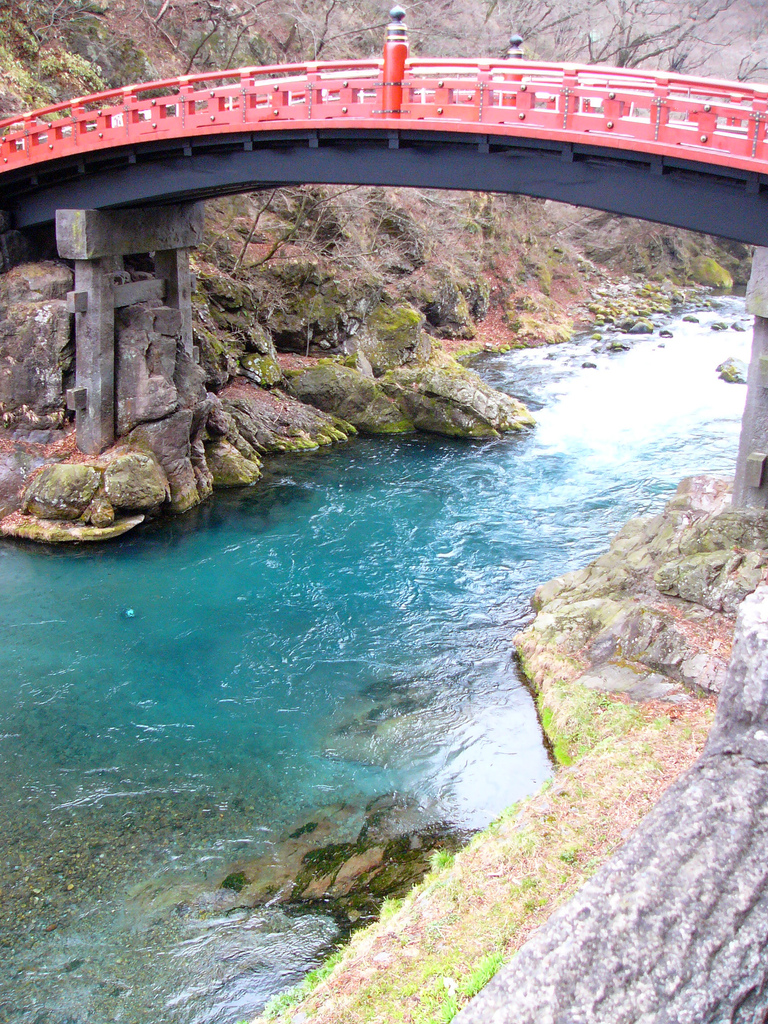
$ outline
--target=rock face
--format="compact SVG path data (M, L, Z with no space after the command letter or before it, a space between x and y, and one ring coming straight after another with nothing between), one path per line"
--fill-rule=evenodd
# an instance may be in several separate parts
M715 724L701 759L668 790L621 851L609 860L567 905L553 915L515 957L454 1020L459 1024L538 1024L544 1021L601 1024L635 1024L639 1021L685 1024L751 1024L768 1016L768 863L764 855L768 836L768 588L763 587L744 601L737 626L733 654L719 703Z
M535 593L536 620L516 640L524 660L535 662L555 650L571 658L587 676L582 681L601 689L629 689L618 681L631 671L638 686L660 677L673 695L682 685L712 692L719 692L725 675L730 635L737 606L764 580L768 559L768 513L756 510L736 511L730 510L728 481L699 477L685 480L660 516L630 521L613 540L609 551L588 566L547 583Z
M72 273L65 265L54 263L21 265L0 277L0 416L6 426L28 425L42 428L62 426L64 416L64 382L73 367L74 349L70 335L70 319L64 300L67 291L72 288Z
M181 315L179 311L165 307L151 308L143 304L123 308L116 312L116 374L117 434L123 436L139 423L159 420L175 412L179 406L179 397L174 380L176 368L177 347L181 339Z

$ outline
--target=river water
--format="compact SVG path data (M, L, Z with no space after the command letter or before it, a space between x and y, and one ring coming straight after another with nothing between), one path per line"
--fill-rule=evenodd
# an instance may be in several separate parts
M747 359L751 333L711 331L715 319L749 327L740 298L725 298L696 325L669 318L673 339L638 338L629 352L592 354L593 341L483 358L476 366L491 384L525 399L538 416L536 431L480 444L418 436L356 440L329 450L272 460L257 488L221 495L184 517L148 526L107 546L64 551L8 544L0 548L0 837L0 1021L49 1024L235 1022L254 1014L270 996L319 961L338 932L332 917L318 912L287 914L275 907L230 915L186 916L175 911L185 894L215 886L232 863L268 848L293 823L321 807L344 809L340 823L385 794L398 794L419 820L447 823L459 830L481 828L510 803L536 789L551 771L532 703L514 665L510 637L530 619L529 597L537 585L593 558L627 518L656 511L682 476L699 472L732 473L745 388L719 381L714 367L728 355Z

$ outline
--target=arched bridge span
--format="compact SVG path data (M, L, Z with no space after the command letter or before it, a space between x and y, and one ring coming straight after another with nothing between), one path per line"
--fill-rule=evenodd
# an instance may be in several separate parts
M385 60L308 64L207 73L115 90L0 122L0 206L11 211L19 228L50 222L59 208L105 208L165 204L294 183L337 183L483 190L527 194L674 225L768 246L768 88L633 70L508 60L403 60L395 81Z

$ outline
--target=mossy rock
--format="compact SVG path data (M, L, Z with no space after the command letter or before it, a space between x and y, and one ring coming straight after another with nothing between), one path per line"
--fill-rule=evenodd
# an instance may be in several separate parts
M251 353L241 358L240 364L243 375L254 383L261 387L270 388L275 386L281 382L283 378L281 368L275 359L269 355L263 355L259 353Z
M109 526L101 527L80 522L69 522L38 519L34 516L14 517L5 521L0 527L2 535L46 544L96 542L115 538L129 531L144 521L144 514L117 519Z
M733 286L733 279L729 272L722 267L717 261L710 257L700 256L692 262L690 276L698 284L725 290L731 290Z
M734 358L729 358L717 366L716 371L720 379L728 383L747 384L747 365L741 360Z
M474 373L456 363L438 367L430 366L417 369L402 368L391 372L381 382L391 396L397 398L403 411L419 430L443 435L480 438L498 436L503 432L520 430L534 424L534 419L522 403L488 386Z
M403 413L397 401L392 398L375 382L352 368L330 362L311 368L290 382L290 391L298 399L348 422L364 433L401 433L413 430L413 424Z
M150 511L156 509L170 498L170 488L165 474L157 461L152 455L141 451L121 450L107 463L104 472L104 488L106 496L115 508L130 511Z
M206 462L213 476L213 482L214 488L226 488L251 485L257 481L261 474L261 462L255 454L249 459L245 458L232 444L225 440L217 440L205 443Z
M22 499L22 511L29 513L42 519L55 520L76 520L81 517L95 496L100 486L102 475L94 466L78 464L45 465L40 472L34 476L25 489Z

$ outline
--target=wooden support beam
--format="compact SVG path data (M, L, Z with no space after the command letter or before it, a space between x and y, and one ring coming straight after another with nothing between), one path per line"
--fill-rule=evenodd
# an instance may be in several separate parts
M193 247L199 244L203 237L204 202L160 207L118 210L73 210L61 209L56 211L56 232L58 252L62 258L78 260L97 259L108 256L119 256Z

